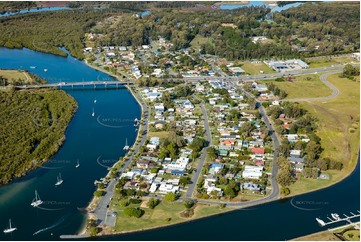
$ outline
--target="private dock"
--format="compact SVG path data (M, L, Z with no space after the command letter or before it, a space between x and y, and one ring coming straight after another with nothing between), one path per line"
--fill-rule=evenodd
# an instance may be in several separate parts
M344 217L342 217L336 213L331 213L331 218L329 217L325 217L329 220L327 221L323 221L322 219L316 218L316 220L319 224L321 227L335 223L342 222L340 221L345 221L351 225L355 227L355 229L359 229L358 225L357 224L352 222L351 219L358 217L360 217L360 212L361 211L357 210L357 214L350 212L351 215L349 215L343 214Z

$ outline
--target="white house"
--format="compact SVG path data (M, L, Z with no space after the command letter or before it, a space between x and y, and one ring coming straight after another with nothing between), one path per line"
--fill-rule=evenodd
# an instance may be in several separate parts
M159 192L163 194L172 193L170 192L175 193L179 191L179 186L174 186L171 184L167 184L163 182L163 184L162 182L159 188Z

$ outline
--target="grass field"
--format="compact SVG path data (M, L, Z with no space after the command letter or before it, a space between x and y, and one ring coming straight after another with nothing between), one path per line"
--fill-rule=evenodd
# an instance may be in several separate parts
M293 239L290 240L292 241L342 241L331 232L326 230L326 231L316 233L308 235Z
M151 209L142 207L145 212L141 218L130 218L125 216L122 211L122 207L116 205L112 206L112 210L118 212L117 220L113 232L127 232L137 230L141 230L159 227L177 223L184 222L222 212L225 212L231 210L230 208L221 208L217 205L210 205L198 204L194 206L194 215L190 217L186 218L181 216L181 212L185 210L185 208L182 202L178 202L170 203L162 201L155 209ZM167 220L170 218L170 221Z
M307 61L307 58L306 60L310 67L311 68L328 67L334 65L339 65L349 63L360 63L356 59L351 57L341 56L342 57L325 58L327 57L323 58L315 59Z
M292 82L287 81L283 82L268 81L264 80L263 83L273 82L276 86L285 91L288 95L285 99L302 98L307 98L324 97L330 95L333 91L320 81L320 75L312 74L310 75L305 75L294 77Z
M291 194L293 195L320 188L334 183L349 175L356 165L359 147L360 135L359 123L360 119L360 82L338 77L338 73L328 77L327 79L340 90L340 95L335 98L328 101L302 102L302 106L318 119L317 135L321 138L321 144L324 149L321 155L323 157L328 157L343 163L344 167L341 171L327 171L331 179L328 181L308 179L304 178L290 186Z
M0 70L0 76L7 79L9 83L13 83L16 80L21 79L25 81L25 83L30 83L32 82L32 78L29 75L22 71L16 70Z
M248 62L241 62L241 68L246 71L247 74L254 75L262 74L260 71L263 71L263 74L266 74L276 73L276 71L275 71L270 68L264 63L263 62L259 63L253 63L246 61Z
M200 49L200 48L202 44L206 44L209 40L209 38L203 37L199 35L196 35L194 39L190 42L190 46L196 50Z
M161 131L157 132L150 132L148 133L148 137L159 137L160 139L167 138L169 136L169 132L167 131Z

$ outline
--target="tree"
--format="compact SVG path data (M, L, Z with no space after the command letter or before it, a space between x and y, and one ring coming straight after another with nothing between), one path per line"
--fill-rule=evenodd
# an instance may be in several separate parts
M185 208L189 209L196 203L191 199L184 199L183 203L185 207Z
M204 139L197 137L195 137L190 145L190 147L194 152L198 152L202 150L202 148L206 145L206 141Z
M240 131L245 137L249 137L251 133L255 128L256 127L252 124L254 123L249 122L245 122L247 123L244 123L240 129Z
M105 192L100 190L98 190L94 192L94 196L96 197L100 197L104 195Z
M213 147L208 147L207 149L207 153L212 160L217 158L217 150Z
M177 195L174 193L167 193L164 197L164 201L169 202L173 202L177 199Z
M128 216L129 217L134 217L139 218L144 214L144 210L141 209L137 207L125 207L123 211L124 215Z
M308 159L313 160L317 159L322 150L321 147L321 145L316 143L315 141L309 141L306 146L305 151L307 154Z
M181 176L179 180L180 184L185 185L183 186L190 184L191 183L191 179L187 176Z
M291 173L287 170L280 170L278 176L277 174L277 178L276 178L278 183L282 186L289 186L292 182L293 179L292 178Z
M149 201L147 202L147 206L152 209L154 209L160 202L160 200L158 199L153 198L149 199Z
M282 186L280 190L281 194L285 195L286 196L290 194L290 189L287 187Z
M360 71L359 67L355 67L350 64L348 64L344 66L342 75L350 79L354 76L360 75Z

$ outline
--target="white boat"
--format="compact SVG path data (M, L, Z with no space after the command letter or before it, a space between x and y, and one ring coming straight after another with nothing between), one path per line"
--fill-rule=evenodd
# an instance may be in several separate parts
M2 231L5 233L10 233L18 229L16 227L12 227L11 224L11 219L9 219L9 228L8 228Z
M95 103L98 101L95 99L94 102Z
M49 69L44 69L44 72L47 72L48 70Z
M63 182L63 178L62 180L61 175L60 172L58 177L57 175L57 183L56 181L55 186L61 185Z
M93 107L92 117L93 115L93 118L95 114L94 109Z
M30 66L31 69L36 69L36 66Z
M31 204L32 205L30 206L37 207L43 203L43 202L40 198L36 190L35 191L35 197L32 202Z
M123 149L124 150L128 150L129 148L127 141L127 138L126 140L126 144Z
M80 165L78 160L77 163L75 167L78 168Z
M325 226L325 222L322 220L318 218L316 218L316 220L320 225L321 226Z
M134 121L134 126L138 126L139 124L140 119L139 121L136 117Z
M336 213L331 213L332 218L336 221L340 220L340 216Z

